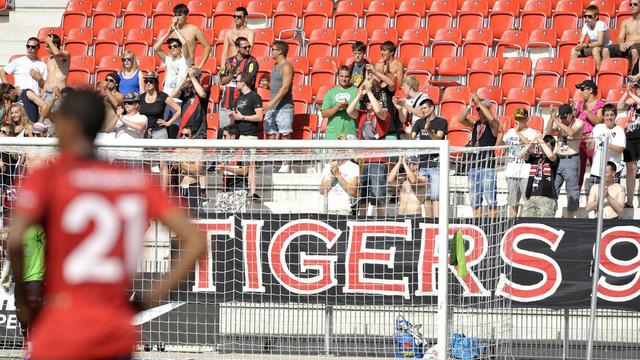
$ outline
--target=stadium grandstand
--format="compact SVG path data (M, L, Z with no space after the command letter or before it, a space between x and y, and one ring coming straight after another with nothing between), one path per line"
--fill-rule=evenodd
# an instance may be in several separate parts
M22 178L56 154L56 111L67 94L79 89L91 89L104 98L107 119L96 140L100 156L151 176L208 236L209 248L191 276L163 305L138 313L132 322L140 330L134 358L317 359L337 358L524 359L640 359L640 222L637 182L640 141L640 8L635 0L0 0L0 165L4 235ZM154 221L146 232L141 264L133 279L132 297L149 289L174 265L179 254L173 233ZM0 358L19 358L26 347L5 265L0 292ZM600 259L599 278L594 277L594 259Z

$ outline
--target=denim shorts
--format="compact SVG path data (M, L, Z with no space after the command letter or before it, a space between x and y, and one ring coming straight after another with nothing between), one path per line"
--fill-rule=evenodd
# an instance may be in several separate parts
M489 208L495 208L497 199L496 188L496 171L492 168L471 168L468 175L469 183L469 191L471 200L471 204L474 209L482 206L483 196L486 201Z
M292 127L294 112L294 108L284 108L276 109L270 108L266 113L264 119L264 129L267 134L280 134L285 135L289 134L293 132Z
M427 167L419 169L419 175L427 177L426 199L433 201L438 201L440 196L439 191L439 167Z
M365 201L368 203L380 206L386 204L387 180L387 165L384 163L368 163L364 164L359 184L360 201Z

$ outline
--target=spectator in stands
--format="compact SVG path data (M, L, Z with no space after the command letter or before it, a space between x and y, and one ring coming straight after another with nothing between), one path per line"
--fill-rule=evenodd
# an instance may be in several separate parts
M385 99L391 100L397 88L403 81L404 71L404 67L401 61L394 56L396 49L396 45L390 41L385 41L381 46L381 58L375 66L370 64L366 66L367 70L371 70L379 81L382 91L387 95ZM402 129L402 125L399 122L399 118L395 107L391 101L386 101L382 103L387 109L391 115L391 119L386 137L387 140L398 140L398 131Z
M38 96L37 96L35 92L30 89L20 89L10 86L10 90L6 99L12 104L18 102L22 104L27 115L30 121L34 123L40 120L41 116L46 107L46 103Z
M145 92L140 95L140 106L139 110L141 114L146 116L148 121L147 126L149 137L155 139L164 139L168 138L167 128L175 123L181 115L181 108L173 99L165 93L158 90L159 82L158 74L154 71L150 71L143 78ZM167 121L164 117L166 107L172 108L172 115Z
M154 52L165 64L165 77L163 87L163 91L171 96L174 92L174 91L183 81L186 77L188 68L191 61L187 52L182 50L184 38L179 31L172 27L164 36L160 37L154 46ZM169 48L169 55L165 54L164 50L162 50L162 46L166 40ZM178 38L167 38L171 33L172 30L176 32Z
M35 122L37 123L33 124L32 131L32 137L48 137L50 136L49 131L49 129L47 125L41 122Z
M143 77L140 69L138 69L135 53L132 51L124 51L124 52L121 58L122 64L120 71L118 73L121 79L118 89L119 92L123 94L144 92L145 86L144 88Z
M202 204L204 189L201 185L204 172L203 162L197 160L184 160L186 161L174 162L172 165L172 172L178 172L178 179L180 207L187 209L191 216L198 216ZM179 138L186 140L194 139L196 132L195 128L185 127L181 129ZM179 148L174 151L179 154L182 153L188 153L201 154L204 150L200 148Z
M498 132L500 125L498 121L491 111L490 102L483 100L476 94L472 94L469 105L465 107L458 117L458 122L465 126L472 128L472 137L469 145L473 147L493 147L487 150L478 150L467 154L465 161L468 167L469 187L469 191L471 202L475 217L481 217L483 214L482 201L483 203L483 195L487 203L487 207L489 211L489 217L495 218L497 211L496 176L494 150L493 148L498 140ZM471 116L474 107L478 115L477 119Z
M98 133L95 139L107 140L111 140L115 139L115 129L118 118L117 110L120 104L114 106L107 96L106 93L113 90L108 89L109 86L107 80L103 81L97 81L96 86L96 92L101 96L102 96L105 103L105 121L102 127Z
M624 20L620 26L617 42L602 49L603 61L611 57L621 57L628 58L630 61L629 74L634 75L638 74L638 68L637 63L640 56L640 28L638 27L637 20L640 13L640 8L638 0L632 0L628 3L631 8L631 18Z
M198 68L190 67L187 72L187 77L183 80L182 84L174 90L172 97L178 97L181 101L181 111L182 117L180 125L179 133L182 133L182 129L186 127L197 130L194 137L198 139L206 139L206 116L208 100L210 95L210 91L209 87L204 87L200 84L201 70Z
M43 81L43 87L44 92L43 97L44 102L52 104L52 110L55 111L59 105L61 98L56 102L53 101L56 91L60 91L66 87L66 81L68 76L70 64L70 53L62 48L61 38L55 34L49 34L45 39L45 45L49 58L47 65L47 75L46 80L42 79L42 75L38 70L34 69L32 76L41 83Z
M234 23L233 27L225 32L224 37L224 41L221 59L226 59L235 55L238 50L237 39L241 37L246 39L249 43L250 46L253 46L255 39L255 31L247 26L247 22L248 12L246 8L242 7L237 7L234 12Z
M254 91L250 84L255 80L255 74L247 72L243 72L235 76L236 86L240 93L235 102L235 111L230 114L231 119L237 127L239 131L239 139L256 140L259 138L259 123L263 118L262 98ZM248 181L251 193L251 198L255 200L260 200L260 196L256 192L256 169L255 164L252 160L249 164Z
M146 116L139 113L140 101L140 97L138 93L128 93L124 98L124 111L122 107L118 108L118 121L116 124L115 133L116 131L115 139L139 139L143 138L146 130L148 121Z
M555 183L556 192L558 195L563 184L566 183L567 205L567 216L575 219L579 203L579 187L580 159L579 149L584 127L584 121L575 117L573 107L568 104L563 104L557 109L554 107L551 112L551 117L546 126L545 134L555 135L558 139L554 151L559 158L559 164L556 176Z
M636 183L637 163L640 158L640 97L637 92L640 87L640 83L631 83L627 85L627 90L621 97L617 105L617 109L621 111L629 108L630 112L629 119L625 127L626 145L623 154L626 167L626 184L627 200L625 204L625 208L633 208L633 198L635 194Z
M119 84L121 80L117 72L112 72L107 74L105 78L105 83L100 94L105 97L108 107L111 106L115 111L117 108L122 106L123 99L125 94L121 94L118 90Z
M571 50L571 59L583 57L593 56L596 64L596 69L599 70L602 59L602 49L610 45L609 30L607 24L599 19L599 8L595 5L589 5L584 11L583 17L584 21L580 40L576 47Z
M40 96L40 88L44 83L40 84L33 74L37 72L42 80L46 80L48 74L47 69L47 65L38 59L37 54L41 42L35 37L31 37L26 42L27 55L19 57L10 62L2 69L0 69L0 80L4 83L9 83L7 74L14 74L14 85L17 89L24 90L28 89L34 92L36 96Z
M506 175L508 190L509 217L516 217L518 213L518 209L520 201L524 197L528 181L530 168L529 164L525 162L523 158L519 156L522 148L539 137L540 133L538 131L527 126L528 118L528 110L523 108L517 108L514 113L514 117L516 122L516 127L508 130L503 137L503 143L510 146L507 151Z
M292 93L293 71L293 66L286 58L289 48L286 42L277 40L273 43L272 50L272 57L276 62L271 71L270 76L270 101L263 104L265 112L264 129L269 139L277 139L282 138L287 139L291 138L294 109ZM288 172L288 166L282 166L280 172Z
M608 104L603 107L604 119L604 123L596 125L591 133L592 139L588 144L594 153L590 174L590 178L586 190L587 194L590 194L591 185L600 184L600 166L604 136L609 136L609 143L607 149L606 162L612 162L616 165L615 178L616 182L620 182L618 174L621 167L621 161L622 155L626 146L626 139L624 131L620 126L616 125L617 110L612 104Z
M13 136L20 137L27 137L31 136L32 127L32 123L26 113L24 106L20 103L14 103L10 110L10 114L11 124L14 130Z
M240 160L243 155L241 149L237 149L233 160L226 163L221 163L216 166L216 172L223 174L223 187L222 191L217 191L215 199L215 211L223 213L234 213L245 212L248 198L248 182L247 177L249 169L245 162ZM235 124L226 126L223 130L223 139L228 140L238 139L241 133Z
M379 99L376 95L381 96L380 85L372 71L367 70L365 79L357 91L356 95L347 108L347 114L358 122L358 138L364 140L380 140L385 138L390 123L390 115L386 108L382 106ZM381 217L385 215L387 172L386 157L373 157L365 159L362 175L360 179L360 205L360 216L365 216L369 202L377 208L377 215Z
M348 115L346 111L349 104L355 97L357 89L351 85L351 73L349 67L342 65L338 71L338 85L332 88L325 94L322 105L322 117L327 119L327 123L325 135L325 139L330 140L335 140L343 134L352 139L357 139L358 129L355 120Z
M194 25L186 23L189 12L189 10L187 6L183 4L177 4L174 8L174 17L169 32L174 34L186 48L184 50L184 56L188 59L189 63L200 69L203 67L209 56L211 51L211 46L209 42L205 37L203 31ZM198 64L193 63L195 60L195 50L197 42L198 43L203 46L202 58Z
M423 116L414 123L410 134L411 139L428 140L444 140L448 133L448 124L445 118L436 116L435 105L432 100L428 98L424 98L418 105ZM437 217L439 213L439 164L440 160L438 154L422 154L419 158L419 176L426 178L426 188L425 213L427 217Z
M230 114L233 113L236 106L236 99L239 95L239 89L235 82L236 77L242 73L248 73L250 76L246 85L251 89L255 89L255 83L257 74L259 67L257 60L250 54L251 46L250 42L244 37L238 37L235 41L235 47L238 51L226 60L224 67L222 67L219 74L220 78L220 84L224 86L224 89L219 111L219 127L223 128L231 123Z
M8 122L9 117L10 109L13 103L12 98L13 100L13 89L14 89L13 85L6 83L0 83L0 123L4 123Z
M606 103L597 97L597 86L593 80L586 80L575 86L581 91L582 101L578 101L575 107L576 113L576 117L584 122L583 137L580 143L580 162L579 185L579 192L582 186L587 165L587 160L592 165L593 155L593 150L587 148L587 143L591 137L591 131L595 125L602 123L603 119L602 108Z
M389 173L388 177L387 184L393 188L399 188L399 200L398 215L413 215L422 216L422 205L425 198L425 187L427 182L427 178L418 174L419 168L419 158L415 156L406 157L402 155ZM405 173L400 173L401 166Z
M354 61L350 66L351 74L351 81L354 87L358 88L365 79L365 66L370 63L368 61L365 57L367 47L365 43L361 41L355 41L352 46L352 50Z
M530 165L530 169L525 194L525 200L522 212L522 217L554 217L557 210L557 195L555 183L555 178L559 164L559 160L554 152L556 141L552 135L542 135L538 133L535 139L529 142L521 151L519 155Z
M349 159L333 160L326 165L322 173L322 178L319 190L321 194L326 195L327 202L327 210L328 214L345 215L350 215L351 211L352 205L357 198L359 172L360 170L358 165ZM337 138L340 140L347 140L346 134L342 134Z
M407 134L411 134L412 127L418 120L424 117L424 115L420 105L422 101L429 98L426 94L419 92L419 83L417 78L413 75L406 76L402 83L402 89L406 97L395 98L397 97L392 98L394 104L398 110L400 122L404 124L404 129Z
M617 166L613 161L608 161L606 167L605 180L604 184L605 188L603 207L603 219L614 219L619 218L624 208L625 195L624 188L614 180L617 170ZM599 189L600 184L597 184L591 188L588 199L586 209L590 216L588 217L595 218L598 207Z

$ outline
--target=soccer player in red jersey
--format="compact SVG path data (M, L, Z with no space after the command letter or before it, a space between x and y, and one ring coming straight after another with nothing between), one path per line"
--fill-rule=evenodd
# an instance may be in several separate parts
M170 206L168 200L150 178L141 173L96 159L93 142L105 119L104 101L96 94L87 90L68 94L55 114L60 153L57 159L32 173L25 179L14 209L8 245L13 274L23 273L23 234L30 225L40 223L44 226L47 238L44 304L40 310L30 308L28 304L17 304L20 309L18 316L28 322L33 318L30 337L32 346L31 359L130 359L136 337L131 322L135 310L150 308L162 299L186 277L206 247L205 237L178 209ZM150 218L158 218L181 239L181 259L173 266L172 271L134 306L128 301L127 292L138 263L145 231ZM16 299L24 298L25 288L20 276L16 276Z

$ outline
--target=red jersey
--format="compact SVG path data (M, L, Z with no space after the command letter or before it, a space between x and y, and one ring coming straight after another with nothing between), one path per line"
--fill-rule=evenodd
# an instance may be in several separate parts
M126 294L139 261L145 232L149 219L163 217L172 209L167 198L150 178L141 173L92 158L85 158L75 154L63 153L59 158L34 172L26 178L18 196L15 210L41 222L47 235L46 260L46 282L43 307L32 327L32 359L88 359L114 357L130 354L136 340L131 320L134 313Z

